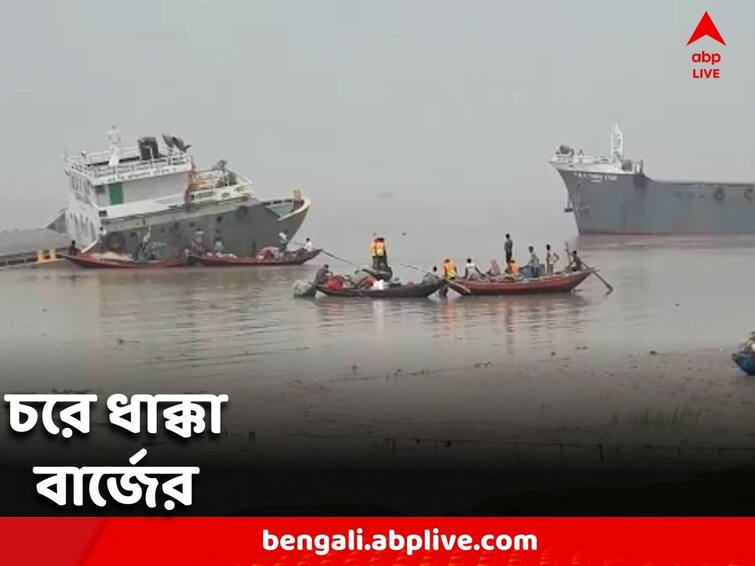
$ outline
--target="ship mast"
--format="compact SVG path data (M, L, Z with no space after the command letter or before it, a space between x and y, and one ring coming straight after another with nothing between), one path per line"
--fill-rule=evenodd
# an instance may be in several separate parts
M611 135L611 155L620 161L623 161L624 151L623 134L619 127L618 122L616 122L614 126L613 131Z

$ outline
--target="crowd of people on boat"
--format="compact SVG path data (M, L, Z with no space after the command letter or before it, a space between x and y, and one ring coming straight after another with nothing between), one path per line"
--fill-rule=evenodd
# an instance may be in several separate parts
M87 252L92 255L100 257L109 257L123 261L150 262L165 260L163 251L168 244L153 240L150 227L140 240L136 249L132 254L124 250L114 251L107 248L106 233L102 229L95 249L100 251ZM197 227L183 253L183 257L187 259L192 256L211 256L227 258L237 258L236 254L227 252L224 240L220 235L209 241L202 229ZM314 244L309 236L296 250L289 250L289 238L288 231L284 229L279 234L278 244L264 247L255 254L255 258L261 260L281 259L287 256L305 256L316 251ZM73 257L83 254L76 241L72 240L67 250L67 255Z
M224 240L219 236L215 237L212 246L208 245L207 239L203 230L198 227L195 231L189 245L184 251L185 257L195 256L213 255L217 257L237 257L231 253L226 253L225 244Z
M426 272L420 284L431 285L443 281L466 280L489 281L514 281L553 276L557 274L557 267L560 257L548 243L545 247L545 264L541 263L540 259L533 245L527 248L529 256L528 262L521 267L514 257L514 243L510 234L506 234L504 242L505 267L502 271L497 260L493 258L489 269L483 272L471 257L466 259L461 274L453 259L447 258L443 261L440 270L434 265ZM315 286L326 286L337 288L383 289L387 286L402 284L399 280L393 277L393 272L388 263L388 250L386 240L383 236L374 234L369 246L371 262L370 267L360 268L352 274L342 276L333 274L328 264L323 265L317 272L313 282ZM584 265L576 250L569 251L569 261L564 271L569 272L583 271Z
M272 260L284 258L288 255L304 255L312 252L316 249L310 237L307 237L304 243L298 248L293 251L289 250L289 237L288 230L283 229L278 235L278 244L264 247L255 254L255 259L262 260ZM197 228L188 248L184 251L186 256L202 256L211 255L216 257L237 258L236 254L226 252L224 240L220 236L216 237L211 247L207 245L205 236L201 228Z
M489 269L484 271L468 256L461 271L452 258L446 258L439 269L435 265L425 272L420 284L430 285L455 281L507 282L552 277L557 274L580 271L586 268L576 250L567 251L569 260L565 270L558 272L559 256L548 243L544 249L544 264L533 245L527 246L528 260L524 265L520 265L514 256L514 242L510 234L506 234L503 245L505 268L501 269L497 259L492 259ZM333 286L339 288L373 289L377 290L402 285L401 281L393 276L393 271L389 264L388 248L385 237L374 233L369 245L370 266L357 269L351 274L342 276L333 274L326 263L317 272L313 282L314 286ZM309 237L293 251L289 249L290 241L288 230L284 229L278 234L278 245L267 246L255 254L254 260L274 260L298 255L304 257L313 252L320 252ZM225 241L219 236L215 237L210 246L202 229L197 227L184 253L185 258L214 256L220 258L237 258L235 254L226 252ZM152 241L149 227L141 240L131 260L147 262L160 260L165 243ZM74 256L80 253L74 240L69 249L69 255ZM422 271L418 266L410 266Z
M447 258L442 262L441 277L448 280L454 280L458 278L466 280L509 280L530 279L553 276L557 273L556 266L561 257L553 250L550 244L545 245L544 265L533 246L528 246L529 261L521 267L514 257L514 243L510 234L506 234L504 242L505 268L502 272L496 259L491 260L491 264L488 270L483 273L472 258L467 257L461 276L453 259ZM575 272L584 270L584 265L576 250L571 250L569 254L569 260L565 272ZM437 269L433 268L433 272L437 272Z
M326 287L332 289L384 289L386 285L391 283L379 278L367 268L355 270L352 274L341 275L337 275L331 272L328 264L325 264L316 271L313 283L316 287ZM397 282L392 283L397 284Z

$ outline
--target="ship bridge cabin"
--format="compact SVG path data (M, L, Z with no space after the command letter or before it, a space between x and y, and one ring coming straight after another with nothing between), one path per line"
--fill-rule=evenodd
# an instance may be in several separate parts
M154 137L142 137L134 147L121 147L119 132L114 127L108 134L111 143L110 150L94 153L83 152L65 159L65 173L71 178L66 221L69 234L81 244L86 245L96 240L104 224L119 219L162 212L168 209L202 201L252 197L251 186L248 180L226 169L223 161L219 170L196 172L192 157L187 153L188 147L182 139L164 134L162 148ZM202 194L193 194L199 190Z
M107 207L131 202L157 198L184 192L189 183L189 176L193 167L192 157L184 151L169 146L165 152L161 152L155 137L140 138L137 147L123 148L114 144L110 151L91 153L83 152L78 156L70 157L66 160L65 171L70 176L72 192L97 207Z

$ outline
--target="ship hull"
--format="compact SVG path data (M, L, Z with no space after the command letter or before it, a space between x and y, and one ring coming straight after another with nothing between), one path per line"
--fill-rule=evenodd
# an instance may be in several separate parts
M222 239L225 253L241 256L253 255L266 246L276 245L281 231L288 231L289 240L294 237L304 220L309 208L309 200L282 199L273 201L222 202L158 213L137 218L128 218L110 222L106 225L107 233L97 247L101 251L113 251L135 255L144 235L149 231L151 241L160 243L160 259L179 258L190 248L200 229L203 234L203 244L210 250L217 239Z
M600 173L570 169L558 169L568 191L567 211L573 212L580 234L631 234L664 235L721 234L738 234L755 233L755 188L752 184L657 181L640 173Z

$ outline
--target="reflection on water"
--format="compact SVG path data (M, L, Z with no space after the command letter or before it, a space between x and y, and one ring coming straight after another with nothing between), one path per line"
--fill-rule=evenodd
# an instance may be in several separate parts
M579 238L574 242L589 263L598 267L617 290L608 296L600 282L591 277L576 293L558 296L459 298L395 301L343 300L327 296L309 300L292 298L293 281L311 276L316 266L273 269L192 269L157 272L78 271L72 268L6 271L0 274L0 289L4 298L0 323L0 355L8 368L26 376L51 356L62 370L69 365L126 374L133 368L175 385L186 380L208 380L216 376L243 382L301 376L333 377L358 371L380 375L389 371L437 367L458 367L476 363L539 359L588 346L594 355L716 347L735 343L754 326L749 306L753 238L655 239ZM398 271L403 279L415 278L417 273Z

